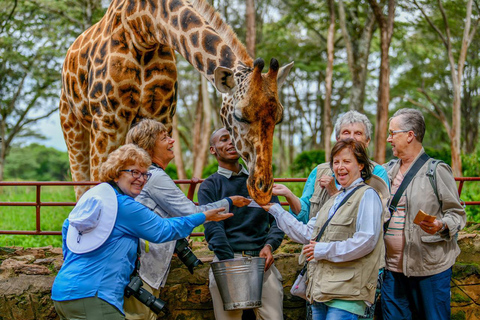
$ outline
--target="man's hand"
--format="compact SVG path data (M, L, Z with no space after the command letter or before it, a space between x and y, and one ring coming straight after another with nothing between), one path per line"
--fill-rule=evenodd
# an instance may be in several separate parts
M333 176L326 175L322 175L319 180L320 182L320 186L325 189L326 189L329 195L331 196L339 192L335 184L335 180Z
M273 255L272 253L272 249L271 245L268 244L263 247L259 254L259 257L262 257L266 259L265 266L265 272L270 268L274 261Z
M218 209L213 209L205 211L204 213L206 217L206 221L219 221L227 219L233 216L233 213L224 213L225 209L223 208L216 208Z
M252 200L250 199L248 199L242 196L230 196L229 198L231 199L234 206L238 207L242 207L247 205L251 203Z
M303 253L305 256L307 261L315 260L314 259L314 253L315 245L318 243L310 239L310 243L304 246Z

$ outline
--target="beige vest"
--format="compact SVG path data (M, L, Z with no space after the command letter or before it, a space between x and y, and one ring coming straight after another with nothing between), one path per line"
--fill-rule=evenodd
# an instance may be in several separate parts
M320 186L320 179L323 175L327 175L332 176L333 172L330 167L330 165L327 161L327 163L322 163L317 166L317 173L314 188L314 192L310 199L310 203L309 220L317 215L317 214L320 209L330 197L326 189Z
M307 273L308 282L307 287L307 297L309 301L325 302L334 299L367 301L373 304L380 261L382 258L383 236L381 234L374 250L367 255L359 259L351 261L336 263L324 260L309 262ZM342 241L352 237L355 232L359 204L365 192L369 188L363 187L355 192L342 207L340 207L331 220L319 242L327 242ZM331 197L320 210L312 235L312 239L316 238L321 228L327 220L329 210L333 205L335 197Z

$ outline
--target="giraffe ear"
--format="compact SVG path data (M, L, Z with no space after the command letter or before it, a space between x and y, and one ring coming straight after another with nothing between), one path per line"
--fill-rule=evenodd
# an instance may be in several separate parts
M218 91L228 94L232 92L232 90L235 86L234 76L233 71L227 68L223 67L217 67L214 72L215 85Z
M283 84L287 76L294 64L293 60L292 62L280 68L278 72L277 79L277 87L280 88Z

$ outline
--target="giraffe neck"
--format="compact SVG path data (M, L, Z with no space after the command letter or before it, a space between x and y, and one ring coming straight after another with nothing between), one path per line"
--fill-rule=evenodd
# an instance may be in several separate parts
M198 71L202 74L213 84L214 80L214 70L220 66L231 69L236 72L252 66L253 62L242 43L238 39L232 30L205 0L195 0L191 3L185 0L157 0L149 1L119 0L110 8L118 13L122 12L125 30L130 37L132 49L145 52L158 50L159 46L167 46L179 53ZM106 18L111 19L118 19L114 13L107 13Z

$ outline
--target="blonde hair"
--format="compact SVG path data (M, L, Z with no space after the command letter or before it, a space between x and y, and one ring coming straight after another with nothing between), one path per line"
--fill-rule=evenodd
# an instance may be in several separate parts
M164 124L158 121L150 119L143 119L129 130L126 137L126 143L134 144L143 149L152 157L158 135L164 132L168 132Z
M151 163L151 159L146 151L133 144L126 144L109 154L107 160L101 165L100 172L100 181L105 182L113 181L115 179L119 177L121 170L123 170L127 167L133 165L137 165L144 168L148 168Z

